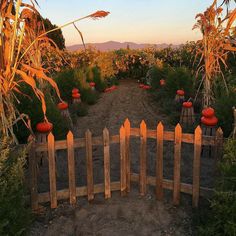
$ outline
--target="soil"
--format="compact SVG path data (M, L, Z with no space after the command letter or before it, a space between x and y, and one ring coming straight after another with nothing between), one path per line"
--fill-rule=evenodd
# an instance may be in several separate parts
M165 201L161 202L156 201L154 195L154 189L150 187L148 193L145 197L139 197L138 188L134 183L131 193L126 197L120 197L119 192L113 192L111 200L104 200L103 194L97 194L94 201L89 204L85 198L79 198L76 207L72 207L66 202L61 203L59 207L55 210L50 210L48 207L42 216L38 216L36 221L31 229L30 235L127 235L192 235L192 220L191 197L184 194L181 195L181 205L177 208L172 205L171 200L171 192L165 191ZM139 127L141 121L144 119L149 129L155 129L159 121L162 121L166 130L174 130L173 126L169 125L167 117L159 112L157 103L149 93L139 88L137 83L131 80L125 80L120 82L118 89L112 92L102 94L98 102L89 108L88 116L80 117L76 126L73 132L76 137L83 137L86 130L88 129L92 132L93 136L101 136L104 126L108 128L111 135L118 134L120 126L122 125L126 118L129 118L132 127ZM183 144L182 149L181 172L181 182L192 183L192 173L193 145L187 144ZM66 151L58 151L56 155L57 175L57 189L61 189L68 188L68 177L67 170ZM201 159L201 186L212 187L214 182L214 162L213 158L205 157ZM76 182L77 186L82 186L86 185L85 150L76 150L75 158L76 166ZM164 141L164 178L173 179L173 152L174 154L173 142ZM103 151L102 147L93 147L94 180L95 184L103 182ZM119 144L113 144L110 149L111 153L111 181L115 181L119 180ZM147 150L148 162L148 175L155 176L156 140L148 140L148 146ZM131 144L131 168L133 172L139 173L139 138L133 138ZM47 160L39 170L39 192L44 192L49 190Z

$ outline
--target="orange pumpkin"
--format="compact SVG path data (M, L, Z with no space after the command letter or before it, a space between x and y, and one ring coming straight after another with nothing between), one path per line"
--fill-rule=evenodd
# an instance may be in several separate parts
M144 84L140 84L139 87L139 88L143 88L145 85Z
M151 86L147 85L145 85L144 84L143 89L147 90L151 89Z
M53 124L49 122L41 122L36 125L36 130L41 133L49 133L53 128Z
M74 94L79 93L79 89L75 88L72 89L72 94Z
M60 104L59 102L57 106L59 110L64 110L68 108L68 104L65 102L60 102Z
M214 116L210 117L203 117L205 116L201 117L201 123L207 126L216 126L218 122L218 118Z
M89 83L90 87L95 87L95 82L91 82Z
M183 107L187 108L191 108L192 106L192 102L183 102L182 106L183 104Z
M210 108L206 108L202 110L202 115L205 117L209 117L209 118L214 116L215 114L215 112L213 108L209 107Z
M73 96L72 97L75 99L79 99L81 95L79 93L75 93L71 95Z
M163 79L160 80L160 85L163 86L165 85L165 80Z
M184 96L185 93L184 90L177 90L176 94L177 92L177 95L182 96Z

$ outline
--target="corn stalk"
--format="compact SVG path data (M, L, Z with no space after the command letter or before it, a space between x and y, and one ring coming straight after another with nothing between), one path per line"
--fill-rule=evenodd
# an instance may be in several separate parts
M43 92L45 82L49 83L56 91L56 93L60 99L60 93L54 80L47 75L47 68L43 68L42 58L50 47L54 50L58 50L53 41L47 37L48 33L74 23L77 21L87 18L98 19L96 18L104 17L109 14L109 12L99 11L72 22L70 22L61 27L46 32L42 23L40 14L34 6L38 4L36 0L31 0L31 4L27 4L20 0L1 0L0 3L0 120L0 136L4 135L14 137L13 129L13 125L19 118L17 117L26 117L16 111L14 104L17 100L15 94L17 93L21 93L21 84L24 83L31 87L35 94L42 103L42 109L44 116L44 118L47 122L46 111L46 105Z
M221 17L223 14L223 7L217 7L217 0L214 0L213 4L203 13L197 15L195 19L198 19L197 23L194 25L193 29L199 29L203 35L202 39L197 42L197 51L195 61L200 58L196 75L203 74L203 107L209 106L213 103L214 99L213 89L212 91L215 77L220 75L222 77L225 87L226 91L228 91L227 84L222 71L222 65L227 69L227 64L226 64L228 53L232 51L236 51L236 48L233 43L231 36L233 29L233 25L236 19L236 9L227 13L222 19Z

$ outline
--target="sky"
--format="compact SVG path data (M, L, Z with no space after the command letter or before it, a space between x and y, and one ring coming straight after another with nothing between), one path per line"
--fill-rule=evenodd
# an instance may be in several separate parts
M53 24L62 25L68 22L87 15L99 10L109 11L111 13L106 18L98 20L87 19L76 24L84 36L85 43L91 43L111 41L143 43L158 43L178 44L199 39L202 35L196 30L191 30L196 21L195 18L196 14L204 11L214 0L85 0L39 0L40 9L39 10L43 17L49 18ZM69 26L63 29L63 33L66 42L66 46L77 44L81 44L81 40L78 33L73 26Z

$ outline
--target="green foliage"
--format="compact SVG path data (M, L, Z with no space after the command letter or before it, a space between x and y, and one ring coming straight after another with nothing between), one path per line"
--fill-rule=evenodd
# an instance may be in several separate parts
M185 92L185 96L192 96L193 94L193 77L188 69L184 67L176 67L178 68L170 69L168 72L167 76L165 89L167 93L167 96L170 96L174 98L175 95L177 90L179 89L183 89Z
M220 176L217 184L216 192L213 198L210 202L210 207L208 212L203 211L201 217L201 224L199 227L199 235L206 236L221 236L223 235L232 236L236 235L236 181L236 140L230 139L225 143L224 150L224 155L219 165Z
M61 29L59 29L57 30L47 34L47 36L55 42L57 46L60 50L65 49L65 40ZM57 25L52 24L50 20L46 18L44 20L43 18L44 27L45 25L45 30L48 31L52 29L57 28Z
M80 117L85 116L88 114L88 107L83 103L75 104L77 103L73 104L69 107L69 109L71 117L72 120L74 124L76 124L78 116Z
M105 90L106 86L105 82L102 80L101 76L101 72L99 68L99 67L96 66L92 68L93 76L93 80L96 84L96 89L97 91L102 92Z
M27 97L22 95L18 97L20 103L16 104L17 108L20 113L27 114L29 117L31 121L31 125L34 131L35 131L36 124L43 121L43 115L40 101L36 98L31 89L27 85L23 87L22 86L22 90L25 94L29 95ZM45 99L47 107L47 112L46 114L48 119L52 124L53 122L53 132L56 138L56 139L60 139L65 138L66 135L69 129L69 123L65 122L64 118L61 116L60 112L57 107L55 102L49 92L45 92ZM26 143L28 137L30 133L29 131L23 123L24 122L19 122L14 128L15 133L20 143Z
M92 91L89 87L89 89L85 89L81 91L81 97L82 101L90 105L94 105L97 101L99 97L98 93L96 91Z
M0 235L10 235L8 236L22 235L26 233L26 230L30 223L32 219L31 212L29 208L27 208L25 199L24 178L24 167L26 160L26 154L24 149L14 148L9 140L3 137L0 142Z
M235 92L231 92L227 95L226 93L222 93L222 94L217 96L215 102L216 116L218 117L219 121L219 125L222 129L225 137L228 137L232 131L232 126L234 121L233 118L233 114L232 107L236 105L236 94Z
M165 79L166 81L168 71L168 67L160 67L156 65L154 65L148 70L147 75L147 76L150 82L149 82L152 88L155 89L162 87L160 85L160 81L161 79Z
M72 98L71 97L72 89L75 88L79 88L80 84L78 79L75 76L75 71L72 69L68 69L61 72L56 75L55 80L57 84L60 91L61 97L64 100L68 102L71 101Z

